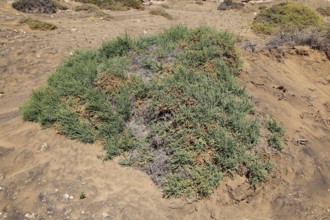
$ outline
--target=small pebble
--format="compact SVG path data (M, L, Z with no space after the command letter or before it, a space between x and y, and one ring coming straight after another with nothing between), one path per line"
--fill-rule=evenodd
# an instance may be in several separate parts
M68 194L64 194L64 198L67 199L69 199L70 196Z

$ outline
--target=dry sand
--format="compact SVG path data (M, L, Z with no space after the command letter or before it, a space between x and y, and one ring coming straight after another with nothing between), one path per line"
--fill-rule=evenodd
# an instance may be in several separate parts
M132 36L157 33L170 26L179 23L194 27L204 24L212 26L219 30L227 30L237 35L243 44L248 40L258 44L264 40L248 30L257 9L250 8L243 11L232 11L218 12L216 1L205 1L202 6L192 1L167 2L174 20L148 14L148 9L144 11L110 12L114 19L108 21L87 12L61 11L53 15L28 15L31 17L54 23L58 26L58 30L45 32L33 31L18 22L25 14L16 11L10 7L10 1L0 1L0 92L4 92L0 99L0 219L177 219L330 219L330 61L322 54L307 47L287 48L272 51L264 50L252 53L242 49L244 63L240 79L247 89L252 101L256 103L259 117L263 117L267 113L283 123L287 130L285 137L285 148L282 154L273 153L277 166L267 182L259 186L255 192L247 187L244 179L227 180L208 198L195 202L184 199L163 199L161 190L156 187L147 175L134 169L120 166L112 161L103 161L96 157L102 153L102 148L98 144L88 145L69 140L58 134L52 129L42 129L35 123L23 122L18 113L19 106L27 100L33 89L42 87L53 70L76 49L97 48L105 40L127 33ZM86 194L87 199L78 199L82 191ZM226 184L235 190L229 194ZM306 138L307 144L300 141ZM315 5L317 1L308 1Z

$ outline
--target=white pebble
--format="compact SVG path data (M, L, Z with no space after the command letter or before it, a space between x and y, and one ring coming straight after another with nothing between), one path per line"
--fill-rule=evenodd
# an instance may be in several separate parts
M64 194L64 198L67 199L69 199L70 196L68 194Z

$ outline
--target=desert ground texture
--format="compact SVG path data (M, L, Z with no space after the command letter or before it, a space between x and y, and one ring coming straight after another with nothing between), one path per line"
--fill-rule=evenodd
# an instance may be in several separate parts
M305 46L286 47L270 50L265 47L265 37L254 34L250 27L260 5L271 4L279 1L253 1L240 10L218 11L218 1L206 0L198 4L194 1L186 0L160 2L167 5L166 11L173 16L172 20L148 13L153 6L147 6L144 11L131 9L123 12L105 11L113 17L108 20L92 12L70 10L79 3L66 0L69 10L61 10L54 14L32 14L27 16L54 23L59 28L51 31L39 31L30 29L19 21L28 15L11 8L12 1L1 0L0 8L0 219L190 219L330 219L330 61L324 53ZM225 179L209 197L196 201L183 198L164 198L161 189L154 184L148 175L133 168L120 166L116 161L104 161L97 157L104 152L100 144L83 144L66 138L52 129L42 129L39 124L23 121L19 113L19 108L29 97L34 90L42 87L55 69L76 50L81 50L98 48L103 42L125 34L135 37L155 34L175 24L182 24L193 28L202 25L208 25L220 31L229 31L237 37L237 44L243 59L242 71L238 77L241 84L245 86L252 102L256 105L261 118L265 112L285 125L284 150L280 153L274 153L275 167L268 179L254 190L248 187L244 178ZM330 2L326 0L300 0L312 7L330 6ZM85 199L78 198L83 191L86 195ZM254 50L249 49L250 44L254 45Z

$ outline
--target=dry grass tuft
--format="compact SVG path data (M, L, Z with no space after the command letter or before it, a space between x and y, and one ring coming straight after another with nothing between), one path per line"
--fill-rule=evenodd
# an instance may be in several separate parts
M36 19L26 18L25 19L21 19L20 22L22 24L26 24L33 30L40 30L44 31L53 30L57 29L57 26L53 24Z
M156 8L151 9L149 13L152 15L159 15L164 17L170 20L173 19L172 15L169 14L164 8L160 7L156 7Z

